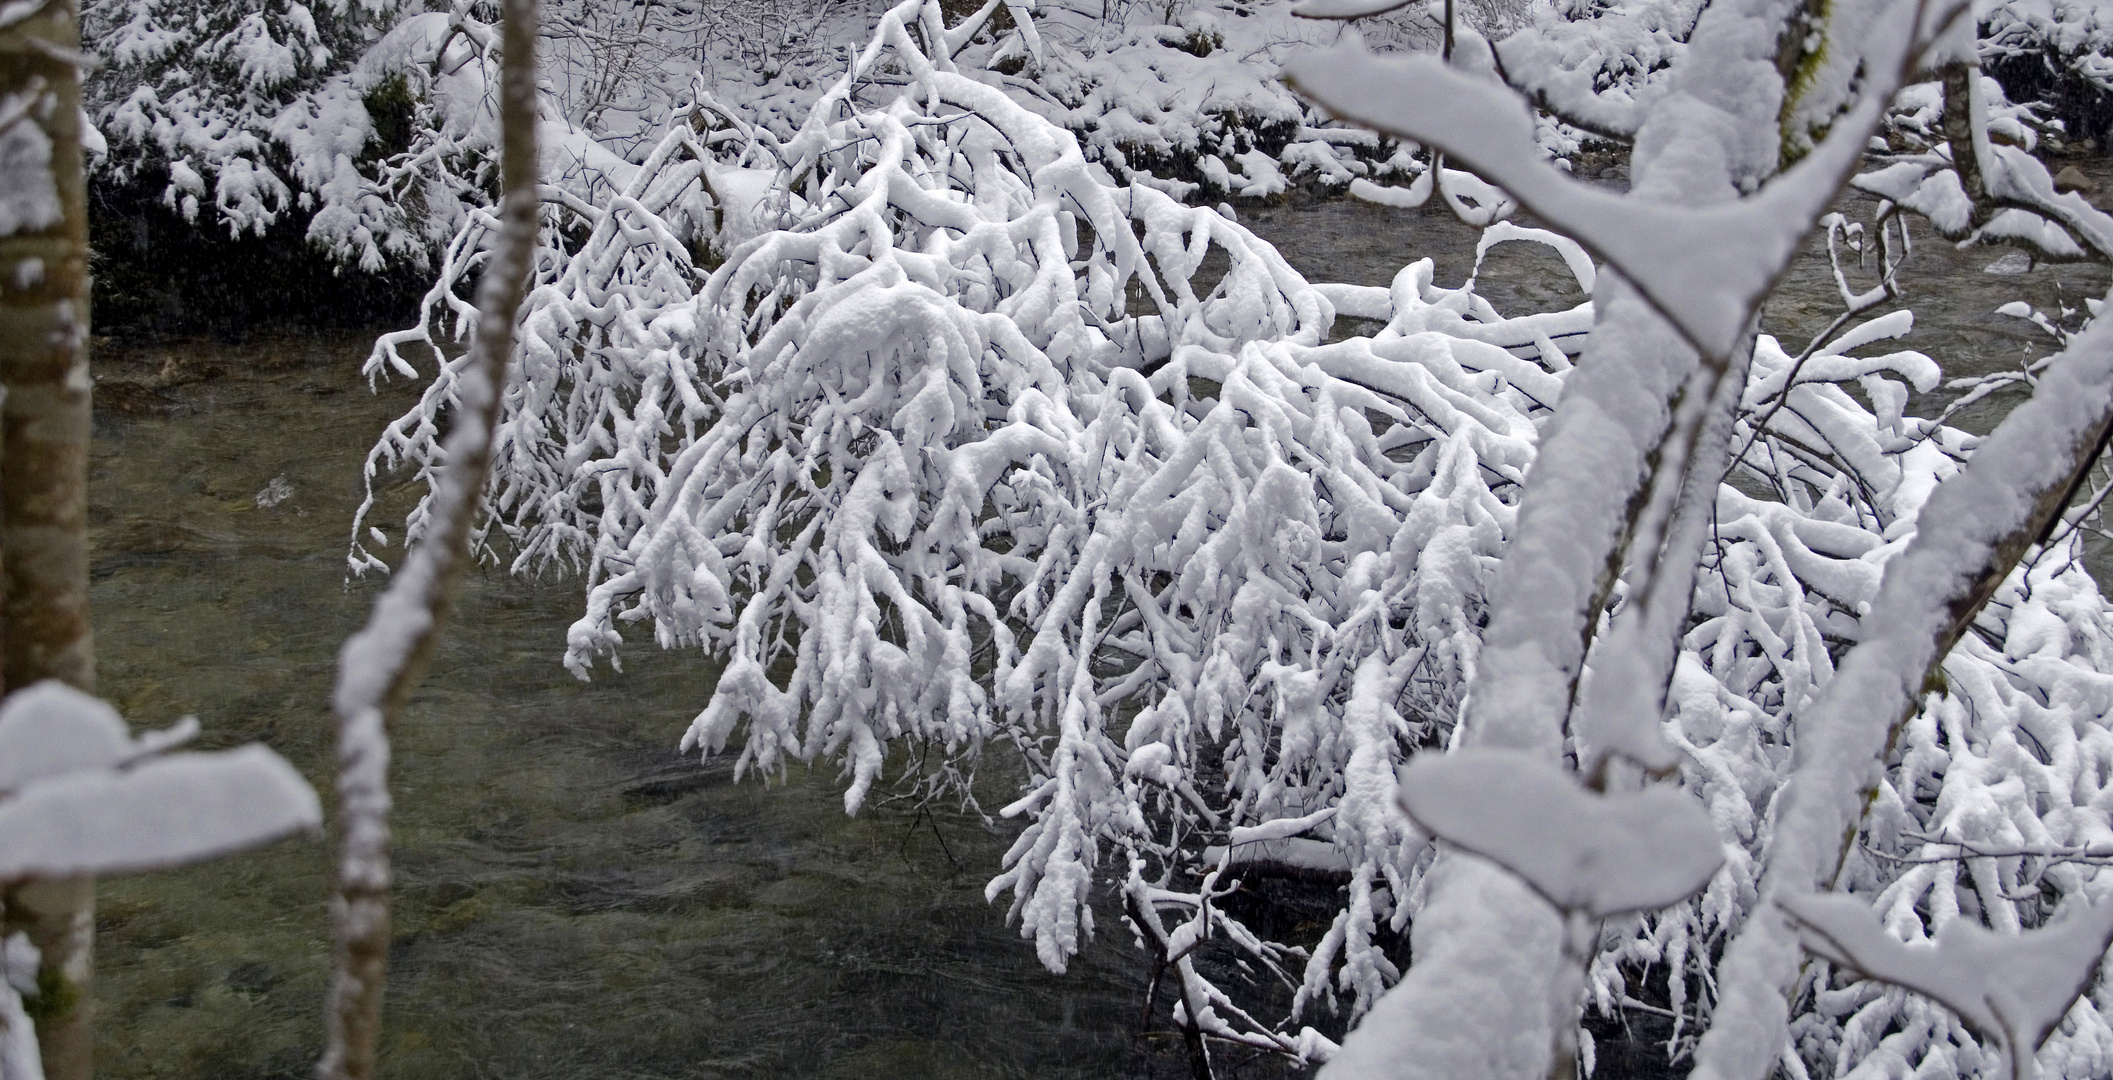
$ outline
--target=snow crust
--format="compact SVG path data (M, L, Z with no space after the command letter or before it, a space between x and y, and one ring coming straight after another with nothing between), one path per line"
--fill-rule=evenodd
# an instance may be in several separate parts
M0 806L0 879L13 880L131 872L174 866L236 851L321 825L320 805L312 788L283 759L265 747L254 745L224 752L188 753L145 762L130 769L79 771L25 785Z
M0 705L0 793L16 793L32 782L74 772L114 768L137 754L126 724L111 705L55 681L43 681L8 696Z
M0 706L0 881L130 872L177 865L234 851L321 825L320 805L311 787L278 755L258 744L224 752L154 755L196 732L195 722L134 741L117 712L105 702L49 679L13 693Z

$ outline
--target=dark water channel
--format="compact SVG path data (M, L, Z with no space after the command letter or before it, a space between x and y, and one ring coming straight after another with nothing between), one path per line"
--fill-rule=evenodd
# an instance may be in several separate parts
M1069 975L1050 977L981 892L1013 832L969 815L884 805L847 820L829 768L770 787L674 757L674 743L711 688L707 665L640 644L625 653L625 670L582 685L558 665L563 633L579 602L573 582L515 580L495 571L469 579L444 646L396 735L399 889L384 1060L386 1077L1089 1077L1185 1075L1178 1041L1137 1032L1146 968L1112 910ZM366 336L292 336L102 351L92 483L93 587L103 692L143 727L198 714L211 747L264 739L327 790L327 697L338 644L366 613L377 583L344 584L343 548L364 452L381 425L413 400L401 384L371 396L357 372ZM306 1078L317 1050L328 949L325 845L306 838L187 871L105 882L99 916L99 1068L108 1078ZM1916 254L1901 276L1919 320L1910 341L1955 375L1996 370L2046 352L2051 338L1992 309L2020 297L2045 308L2105 291L2105 268L2072 266L1987 275L2002 250L1954 251L1918 224ZM1312 278L1385 285L1407 256L1435 255L1440 285L1458 284L1471 262L1474 233L1441 213L1341 202L1241 212ZM1482 276L1482 291L1506 311L1576 303L1559 261L1534 245L1502 245ZM1824 262L1807 258L1768 314L1769 326L1798 341L1835 311ZM1009 801L1007 784L992 778L990 806ZM2113 191L2113 169L2094 162L2090 171ZM1260 1062L1237 1076L1279 1073Z

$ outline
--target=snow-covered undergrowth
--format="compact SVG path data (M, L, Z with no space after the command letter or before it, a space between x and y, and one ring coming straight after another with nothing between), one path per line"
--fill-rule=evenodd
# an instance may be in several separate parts
M1092 932L1096 891L1119 895L1133 936L1175 992L1178 1024L1314 1062L1334 1053L1327 1014L1361 1015L1394 980L1434 846L1396 807L1396 767L1449 742L1476 662L1487 593L1544 423L1563 394L1593 308L1507 315L1413 262L1385 289L1309 283L1239 224L1098 166L1077 136L1010 92L1004 75L959 62L991 6L948 29L936 5L911 0L882 15L878 32L793 129L775 130L704 94L680 100L634 161L571 141L573 170L549 169L545 227L494 461L489 549L525 573L556 565L584 571L587 611L568 633L567 663L583 675L615 659L627 623L725 665L682 745L770 773L796 762L839 762L854 812L871 797L894 748L917 748L905 784L929 797L965 797L979 753L1009 745L1030 779L1002 815L1025 826L990 885L1049 968L1062 971ZM1791 769L1794 717L1828 681L1935 484L1956 471L1975 439L1905 412L1939 376L1928 357L1880 348L1911 328L1898 312L1859 324L1800 360L1764 336L1738 407L1736 474L1722 487L1663 731L1682 756L1678 783L1709 807L1729 861L1695 900L1606 923L1587 980L1593 1009L1664 1008L1680 1018L1667 1051L1685 1054L1710 1011L1721 944L1751 912L1773 799ZM1843 882L1876 898L1894 934L1917 940L1964 916L2001 930L2040 925L2063 897L2113 890L2078 853L2109 850L2113 619L2068 534L2006 582L1895 749ZM1995 1074L1998 1064L1955 1019L1923 1000L1815 963L1797 1003L1795 1061L1808 1075ZM369 463L434 475L470 312L463 298L493 222L471 209L450 241L421 326L383 338L368 370L431 379L419 406L391 426ZM1340 884L1334 915L1316 938L1273 941L1246 925L1229 889L1267 896L1272 874ZM2078 1004L2044 1056L2059 1076L2103 1075L2113 1064L2103 985ZM1592 264L1569 240L1498 224L1485 238L1554 244L1590 293ZM461 12L420 33L475 45L479 27ZM1383 322L1372 336L1327 341L1339 314ZM356 530L355 569L381 566Z
M1942 127L1943 91L1941 83L1929 82L1907 86L1897 95L1886 118L1888 149L1894 152L1916 153L1929 150L1945 141ZM2033 151L2039 147L2043 131L2066 133L2064 124L2047 116L2048 108L2040 102L2012 103L1998 80L1985 75L1980 78L1982 96L1986 106L1984 123L1991 137Z
M2072 128L2073 139L2095 138L2105 143L2113 128L2113 25L2104 6L2088 0L2000 0L1975 7L1980 27L1979 55L1983 66L2001 74L2008 85L2024 94L2047 98Z
M84 83L84 104L99 135L87 141L99 167L121 182L162 180L168 206L200 226L261 234L277 217L299 209L358 207L369 179L360 169L374 126L364 99L376 83L346 74L373 39L406 11L402 0L326 0L322 3L191 3L184 0L88 0L80 5L83 43L108 65ZM311 237L370 269L379 268L380 249L395 252L405 244L382 239L355 251L345 231L322 223Z
M199 0L85 0L83 37L106 63L88 80L88 109L109 150L95 159L109 181L159 190L166 205L200 227L258 234L290 214L329 257L366 271L436 261L466 211L487 198L492 146L470 114L484 87L465 55L489 45L463 29L491 16L487 3L459 0L454 17L400 0L204 3ZM960 67L1078 137L1085 156L1126 182L1145 182L1187 201L1276 197L1296 187L1352 193L1396 205L1414 204L1430 157L1411 144L1336 123L1277 81L1280 64L1299 50L1355 36L1380 49L1433 50L1440 39L1439 3L1341 23L1292 18L1290 0L1194 0L1166 5L1129 0L1043 0L1023 19L999 9L953 58ZM637 164L654 146L665 110L702 88L752 126L789 138L864 40L880 8L872 1L742 0L727 3L554 0L546 5L547 112L580 169L606 154ZM1511 56L1511 77L1561 100L1585 85L1621 108L1646 98L1683 54L1701 6L1690 0L1557 3L1544 13L1510 0L1461 3L1462 33L1507 31L1540 17L1535 52ZM2005 73L2031 65L2103 90L2110 78L2102 16L2095 4L2007 1L1983 12L1982 60ZM1912 145L1928 140L1930 90L1903 101L1898 129ZM1567 157L1591 137L1586 130L1543 120L1543 152ZM2034 119L2016 106L1992 117L1994 133L2032 145ZM1577 117L1590 130L1625 137L1620 117ZM2034 75L2032 91L2057 93Z
M1835 659L1863 634L1857 617L1871 609L1884 563L1911 538L1921 503L1971 449L1973 438L1901 414L1910 390L1932 388L1938 368L1915 352L1852 360L1823 352L1804 365L1786 399L1781 390L1792 359L1763 336L1746 396L1739 446L1750 437L1755 412L1774 417L1742 459L1743 484L1720 493L1712 557L1696 587L1695 615L1674 680L1667 738L1682 751L1681 780L1705 801L1733 849L1730 864L1701 896L1641 921L1631 939L1603 952L1593 968L1591 995L1602 1009L1625 994L1620 965L1646 970L1663 964L1680 1047L1696 1036L1695 997L1708 998L1714 949L1751 907L1774 794L1791 762L1794 717L1830 679ZM2113 733L2105 724L2113 651L2113 612L2082 565L2080 538L2072 534L2014 574L1944 665L1945 685L1933 688L1887 765L1839 887L1871 896L1892 934L1921 942L1960 916L2007 932L2042 925L2066 896L2113 899L2113 883L2089 865L2021 853L2107 846ZM1963 1076L1996 1074L2001 1062L1941 1007L1899 989L1814 964L1803 985L1792 1030L1796 1049L1812 1076L1942 1068ZM2102 983L2078 1003L2041 1057L2052 1075L2084 1077L2113 1068L2113 1031L2102 1012L2112 1003ZM1875 332L1905 330L1897 315L1864 324ZM1857 383L1875 414L1841 384Z
M111 181L159 189L163 203L200 227L261 235L282 216L307 221L307 238L333 258L366 271L437 259L467 210L488 200L493 152L487 127L474 120L485 94L480 67L465 58L490 48L487 5L461 0L444 12L396 0L206 3L195 0L88 0L83 9L84 38L108 63L89 80L88 110L109 145L100 167ZM952 59L1016 103L1074 132L1088 160L1182 198L1275 197L1298 185L1337 191L1354 181L1414 176L1426 167L1409 146L1333 123L1276 81L1279 64L1295 51L1357 35L1383 48L1435 48L1438 24L1424 8L1347 25L1292 18L1289 0L1210 0L1170 5L1070 0L988 12ZM865 40L881 8L872 1L752 0L705 4L555 0L545 5L548 142L571 151L575 170L612 156L636 164L653 150L666 110L702 89L745 122L782 140L796 131ZM1575 150L1578 132L1548 125L1550 152ZM873 72L881 85L900 85L899 72Z

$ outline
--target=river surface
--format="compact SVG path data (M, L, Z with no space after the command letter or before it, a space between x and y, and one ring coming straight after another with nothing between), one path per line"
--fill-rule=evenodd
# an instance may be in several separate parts
M780 785L733 781L726 765L677 760L673 746L712 685L708 664L635 644L616 672L583 685L557 663L580 596L570 580L517 580L494 570L469 576L442 647L395 736L398 888L382 1075L394 1078L898 1077L903 1078L1185 1076L1179 1040L1138 1030L1147 970L1113 911L1067 975L1050 976L982 892L1014 830L967 813L882 804L847 819L832 769L796 770ZM265 740L327 792L332 737L326 705L338 645L364 616L378 583L345 581L343 553L365 448L414 395L401 383L371 395L357 372L367 336L284 335L103 350L91 479L94 607L103 692L139 727L199 716L206 748ZM328 950L326 845L305 837L186 871L108 880L100 888L98 1065L104 1077L235 1080L308 1077L318 1047ZM2000 370L2047 352L2051 338L1993 308L2019 298L2047 309L2106 291L2107 269L2076 265L1990 275L2003 249L1953 250L1915 223L1916 251L1900 278L1919 317L1910 341L1956 375ZM1440 284L1456 285L1469 269L1475 233L1439 212L1338 203L1240 211L1312 279L1385 285L1408 256L1435 256ZM1516 243L1493 253L1481 290L1506 312L1566 306L1580 299L1555 257ZM1838 310L1824 261L1808 255L1767 313L1767 327L1799 342ZM2014 397L1962 418L1984 431ZM992 807L1009 800L1004 776L988 778ZM1264 1060L1224 1075L1282 1075Z
M848 820L831 770L794 771L784 786L732 782L729 768L675 758L675 742L711 687L705 664L645 647L625 654L625 672L582 685L557 663L579 594L569 581L523 582L495 572L469 576L440 652L394 736L399 884L384 1053L387 1077L1077 1077L1145 1074L1154 1055L1134 1034L1144 977L1115 921L1064 978L1051 978L981 893L1010 836L969 815L882 807ZM365 338L291 337L105 354L101 379L154 381L173 357L176 377L211 376L152 396L118 387L99 416L92 465L93 594L103 690L135 724L160 727L189 712L202 718L206 746L268 741L326 791L331 740L326 704L338 643L364 616L377 584L345 585L343 553L364 450L383 422L414 400L402 386L370 396L357 372ZM99 896L99 1056L105 1077L308 1077L317 1048L328 953L325 844L302 838L186 871L106 881Z
M2113 267L2092 263L2030 263L2009 247L1959 248L1936 237L1921 218L1909 218L1910 253L1897 274L1901 300L1870 311L1868 318L1900 306L1915 311L1915 332L1902 342L1865 347L1859 354L1915 348L1938 362L1947 379L2010 370L2055 350L2055 338L2026 320L1994 314L1998 307L2022 299L2053 317L2064 307L2082 312L2085 298L2102 299L2113 282ZM1309 279L1386 286L1403 263L1402 252L1434 258L1436 284L1455 288L1473 271L1477 230L1462 224L1442 208L1392 209L1348 198L1306 205L1238 210L1240 221L1275 244ZM1492 246L1477 281L1477 290L1505 315L1569 307L1585 299L1558 256L1544 244L1512 242ZM1824 234L1814 234L1763 310L1763 332L1774 334L1793 357L1844 309L1827 257ZM1953 417L1952 424L1985 433L2022 397L2020 393L1989 398ZM1868 225L1880 203L1873 197L1851 192L1836 207L1848 220ZM1877 285L1875 247L1872 261L1859 272L1853 253L1843 252L1847 282L1858 293ZM2113 160L2097 158L2072 162L2113 194ZM1909 413L1932 416L1957 395L1942 391L1910 398ZM2092 196L2100 206L2113 206L2113 197ZM1537 225L1528 214L1513 219L1521 225Z

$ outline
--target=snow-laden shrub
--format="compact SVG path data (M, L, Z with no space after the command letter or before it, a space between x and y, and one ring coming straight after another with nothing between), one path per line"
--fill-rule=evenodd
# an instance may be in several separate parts
M615 648L623 622L649 622L663 646L705 648L727 665L684 745L719 751L739 732L744 767L836 758L852 777L846 807L859 807L898 738L943 750L938 786L994 739L1017 747L1034 781L1010 812L1031 822L998 881L1045 963L1061 970L1090 931L1093 877L1114 872L1152 932L1227 934L1328 1002L1338 962L1357 972L1343 986L1369 1000L1394 972L1377 938L1423 847L1389 807L1389 775L1411 744L1439 739L1473 643L1478 583L1503 540L1506 489L1522 472L1564 354L1585 312L1503 321L1471 292L1436 289L1420 263L1394 289L1336 292L1395 327L1384 339L1322 344L1336 308L1264 243L1214 211L1184 207L1150 186L1115 184L1086 161L1075 139L916 43L946 40L932 8L910 3L891 13L855 68L783 144L702 104L679 114L655 152L600 197L555 200L498 442L493 502L520 571L563 562L587 567L589 611L569 634L568 662L583 673ZM1258 826L1282 839L1319 827L1327 872L1352 876L1355 906L1306 975L1290 949L1255 938L1204 898L1203 851ZM423 328L383 339L369 371L411 366L410 342L440 343L488 222L475 216L456 241ZM457 360L434 348L439 376L370 462L432 469ZM1199 1023L1227 1035L1320 1057L1327 1040L1247 1016L1177 956ZM853 94L883 64L900 65L910 87L864 105ZM1214 249L1231 262L1218 281L1196 279Z
M203 226L261 234L277 217L358 182L357 167L374 128L360 97L370 88L344 78L375 35L390 25L405 7L401 0L364 0L200 2L196 0L89 0L81 5L83 40L106 64L87 81L85 106L108 144L108 167L120 179L166 179L164 197L169 207Z
M84 41L108 62L89 82L89 112L110 143L105 182L141 185L197 227L260 234L290 213L329 258L365 271L430 262L459 229L462 214L489 203L493 154L483 69L490 61L489 5L460 0L431 11L396 0L337 0L316 4L200 5L193 0L93 0L84 7ZM1275 79L1291 52L1353 34L1391 49L1435 49L1442 4L1349 25L1292 19L1289 2L1156 4L1125 1L1098 14L1053 7L1040 18L993 8L977 12L950 48L959 67L1079 137L1084 155L1126 181L1151 183L1176 196L1277 198L1298 184L1327 190L1425 169L1414 147L1334 123ZM636 163L651 150L665 112L703 88L746 123L785 139L798 129L862 41L877 9L870 3L774 0L674 4L553 0L541 60L551 91L544 102L554 144L574 168L602 168L610 157ZM1666 14L1646 5L1610 46L1610 13L1590 22L1611 79L1644 78L1674 45ZM1520 22L1516 4L1463 5L1473 22L1495 29ZM1576 151L1581 132L1550 123L1545 148L1558 156ZM893 86L900 74L882 71L872 77Z
M903 778L926 794L968 795L967 770L993 741L1017 750L1028 785L1001 813L1026 825L993 883L1046 965L1061 971L1091 931L1095 888L1114 883L1137 941L1164 965L1182 1025L1312 1061L1333 1053L1316 1011L1365 1012L1398 976L1399 936L1422 910L1432 843L1395 808L1395 767L1450 742L1477 665L1491 575L1513 532L1519 491L1593 309L1506 317L1416 262L1387 289L1309 284L1234 222L1095 169L1078 140L953 59L971 28L941 26L936 7L910 2L887 13L875 38L797 130L777 136L702 96L675 112L644 161L556 179L494 467L492 522L522 572L563 564L585 570L588 610L568 635L567 662L583 675L614 655L627 622L726 665L682 745L767 771L828 759L846 771L848 810L864 804L898 743L921 747L926 769ZM1735 407L1738 478L1721 488L1663 730L1733 855L1703 895L1664 912L1609 921L1589 964L1590 1003L1617 1016L1641 992L1680 1017L1676 1053L1709 1018L1716 957L1751 911L1772 799L1791 771L1795 721L1860 636L1884 566L1915 534L1919 507L1975 440L1904 410L1938 375L1927 357L1873 349L1909 328L1902 312L1866 322L1794 359L1764 336ZM1902 913L1975 913L2000 926L2035 926L2062 896L2100 892L2088 869L2017 855L1960 863L1961 845L2092 843L2105 709L2091 706L2112 623L2068 536L2008 584L1894 758L1848 882ZM1956 1026L1895 1031L1900 995L1819 965L1799 1015L1800 1064L1836 1076L1891 1056L1978 1069L1978 1043ZM491 223L474 212L454 239L421 327L382 339L369 372L434 370L421 404L390 428L369 467L434 469L467 310L460 297ZM1227 889L1276 873L1343 883L1338 910L1317 941L1269 941L1226 906ZM2079 1077L2099 1068L2106 1027L2085 1004L2060 1042ZM1498 225L1486 237L1555 243L1591 290L1591 262L1564 240ZM1338 312L1385 323L1372 337L1325 341ZM1217 961L1243 956L1260 987Z
M1442 813L1417 818L1447 832L1412 929L1417 963L1347 1040L1325 1076L1499 1077L1592 1068L1592 1044L1575 1036L1578 1007L1661 1009L1694 1034L1697 1078L1757 1080L1776 1074L2029 1076L2035 1052L2063 1076L2102 1075L2109 1043L2099 963L2113 939L2113 905L2103 873L2104 771L2093 763L2106 712L2081 688L2100 679L2104 609L2082 571L2066 511L2113 433L2113 327L2090 325L2034 377L2034 395L1973 447L1933 422L1903 420L1906 387L1872 376L1889 366L1924 388L1936 374L1914 359L1848 361L1822 339L1796 358L1752 332L1763 301L1869 145L1895 92L1926 72L1941 76L1946 144L1856 180L1884 197L1875 240L1900 209L1927 215L1944 236L2026 245L2059 257L2113 258L2113 219L2055 187L2043 163L1988 138L1965 7L1842 2L1811 15L1782 4L1736 0L1704 9L1672 70L1648 97L1601 94L1575 67L1521 65L1555 51L1538 30L1452 58L1376 58L1348 48L1291 65L1298 86L1338 111L1452 154L1619 269L1524 486L1447 774L1518 754L1613 802L1671 771L1708 803L1730 857L1699 899L1635 923L1551 895L1536 867L1487 858L1525 810L1508 810L1480 830ZM1634 186L1619 196L1578 184L1536 159L1528 100L1589 126L1634 132ZM1880 287L1857 295L1838 277L1849 314L1829 335L1892 296L1890 255ZM1848 333L1858 347L1898 332L1887 316ZM1323 14L1370 8L1360 0L1309 0ZM1855 377L1865 396L1798 382ZM1907 867L1964 863L1965 873L1922 875ZM1735 498L1718 481L1753 471ZM1581 826L1546 818L1545 829L1566 836ZM2031 964L1983 962L2007 951Z
M1942 120L1944 93L1941 83L1931 82L1907 86L1897 95L1886 119L1889 142L1895 149L1921 151L1943 142ZM2012 104L1997 79L1981 76L1981 91L1986 107L1985 125L1991 137L2005 140L2031 151L2038 146L2041 132L2048 129L2062 131L2062 124L2049 122L2043 115L2047 110L2042 103Z
M460 0L433 9L401 0L205 3L194 0L87 0L82 11L84 44L105 62L87 81L87 109L109 147L99 164L107 183L147 185L172 210L199 227L260 235L287 214L306 221L307 239L331 258L367 272L429 261L459 231L464 215L491 202L496 145L486 75L496 47L489 4ZM541 59L554 91L547 101L553 173L599 169L638 148L637 117L656 118L697 83L700 59L709 77L730 57L810 84L847 49L844 26L870 23L866 6L792 0L752 0L704 5L612 4L597 0L563 0L546 5L549 31ZM781 86L779 110L810 105L815 93Z
M1102 20L1053 9L1041 21L1044 54L1032 68L1034 94L1021 94L1021 102L1077 134L1086 153L1122 179L1156 183L1174 195L1269 197L1280 195L1302 174L1336 186L1369 173L1387 156L1370 132L1322 131L1326 119L1273 79L1275 69L1290 49L1333 40L1341 29L1290 18L1287 5L1173 5L1131 4ZM1000 65L1019 51L1000 49L993 60Z
M458 0L450 10L428 12L399 0L329 0L323 3L198 3L193 0L92 0L83 6L83 42L108 62L88 83L87 108L109 145L103 169L109 183L162 185L161 201L196 227L262 235L285 215L306 223L306 239L333 259L371 273L395 265L423 263L459 231L465 213L490 203L497 157L488 74L497 39L477 14L476 0ZM559 141L575 161L551 165L553 173L610 155L577 139Z
M1979 61L2020 98L2045 101L2070 128L2073 138L2108 138L2113 120L2113 20L2100 4L2071 0L2001 0L1976 9L1980 32Z
M1917 352L1850 358L1838 342L1799 365L1765 334L1759 341L1735 445L1745 446L1738 486L1724 486L1671 692L1666 738L1682 752L1681 782L1705 802L1729 846L1731 862L1702 895L1625 928L1626 940L1603 950L1591 969L1590 1002L1609 1016L1632 998L1632 975L1660 978L1677 1022L1668 1051L1685 1055L1709 1021L1714 968L1725 940L1750 913L1770 832L1772 801L1781 793L1797 743L1796 718L1827 685L1841 656L1860 638L1886 563L1912 539L1922 502L1969 457L1975 438L1902 413L1912 389L1933 389L1938 368ZM2109 838L2101 807L2113 794L2102 765L2113 745L2105 720L2113 613L2083 566L2080 538L2072 533L2011 575L1986 613L1944 663L1945 684L1930 695L1890 759L1840 886L1872 896L1892 932L1918 942L1961 915L2011 933L2043 924L2065 897L2113 900L2105 875L2059 857L2064 848L2104 847ZM1955 1068L1962 1077L1997 1068L1994 1054L1938 1006L1820 963L1807 972L1792 1028L1801 1066L1814 1076L1842 1076L1876 1067ZM2102 986L2077 1004L2048 1048L2059 1076L2097 1076L2113 1065L2113 1028L2105 1021ZM1865 324L1865 343L1907 330L1902 312Z

